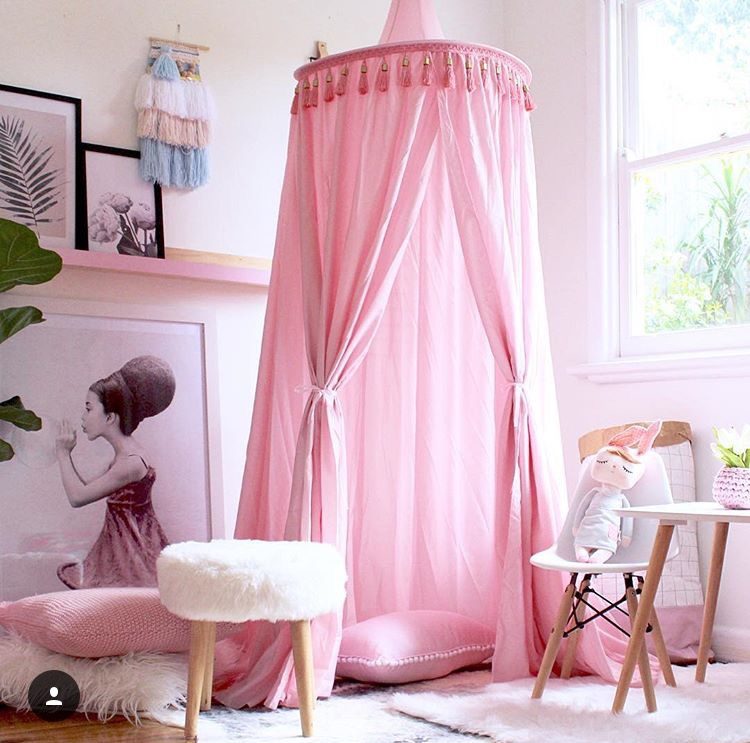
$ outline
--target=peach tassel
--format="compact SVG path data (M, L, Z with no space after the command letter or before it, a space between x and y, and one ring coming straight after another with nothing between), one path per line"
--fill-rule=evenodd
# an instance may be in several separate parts
M299 108L299 83L295 87L292 105L291 108L291 114L294 115L298 114Z
M340 96L345 94L347 86L348 80L348 66L344 66L339 75L339 79L337 83L335 91L336 95Z
M452 56L450 52L446 52L446 60L445 62L446 66L444 80L444 87L449 88L455 88L455 72L454 72Z
M508 91L505 72L501 64L496 64L496 75L500 93L501 96L507 95Z
M314 108L318 106L319 98L319 78L316 76L313 81L312 85L311 100L311 104Z
M379 91L386 92L389 86L389 69L388 64L383 57L376 81L376 86Z
M523 94L524 98L525 110L529 112L535 110L536 106L530 93L528 86L524 84L523 87Z
M467 90L470 92L474 90L475 86L475 82L473 68L473 60L467 56L465 64L466 72Z
M486 86L488 73L488 63L486 59L482 59L480 63L480 73L483 86L487 87Z
M400 76L400 84L405 87L409 87L412 83L411 74L410 60L408 56L404 56L402 60Z
M303 86L302 104L304 108L309 108L311 105L311 86L309 80L305 79Z
M333 78L332 74L329 69L326 75L326 82L324 90L324 101L329 102L333 100L335 93L333 83Z
M358 87L359 93L364 95L368 92L369 88L367 71L368 71L366 63L363 61L361 65L359 83Z
M426 53L422 67L422 84L426 86L431 85L432 81L432 61L430 55Z

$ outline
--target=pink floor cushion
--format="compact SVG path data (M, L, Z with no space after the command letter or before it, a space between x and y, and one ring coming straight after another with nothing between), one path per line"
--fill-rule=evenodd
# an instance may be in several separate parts
M190 643L190 622L170 613L160 602L158 588L93 588L42 594L7 603L0 603L0 627L51 651L81 658L95 658L147 651L170 653L188 651ZM217 640L239 631L241 625L224 623L217 625Z
M344 629L336 670L337 675L373 683L403 683L436 678L446 675L457 669L484 662L492 656L494 649L494 631L472 619L452 612L427 610L415 610L387 614L375 617Z

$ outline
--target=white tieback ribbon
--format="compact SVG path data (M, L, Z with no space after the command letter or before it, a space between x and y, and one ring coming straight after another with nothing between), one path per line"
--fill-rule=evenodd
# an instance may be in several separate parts
M297 393L313 393L317 395L328 402L333 402L337 396L337 390L325 387L320 387L316 385L301 385L294 388Z

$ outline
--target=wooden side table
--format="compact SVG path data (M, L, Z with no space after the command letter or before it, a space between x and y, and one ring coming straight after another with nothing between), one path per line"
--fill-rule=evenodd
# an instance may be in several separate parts
M658 519L659 523L641 596L612 708L614 714L623 710L651 613L675 526L692 521L706 521L715 523L711 562L706 595L695 680L702 683L705 679L728 534L730 523L750 523L750 510L739 510L727 509L713 502L692 502L658 506L636 507L615 511L621 516Z

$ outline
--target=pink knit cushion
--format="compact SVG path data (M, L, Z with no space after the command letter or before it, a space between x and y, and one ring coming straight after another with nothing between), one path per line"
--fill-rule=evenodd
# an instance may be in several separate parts
M484 662L490 658L494 649L494 631L472 619L455 613L443 611L416 610L388 614L375 617L344 629L336 670L337 675L375 683L403 683L440 677L460 668Z
M160 602L158 588L93 588L42 594L7 603L0 603L0 625L29 641L55 652L77 657L92 658L120 655L135 651L180 652L190 649L190 623L170 613ZM224 637L238 630L240 625L218 624L217 638Z

